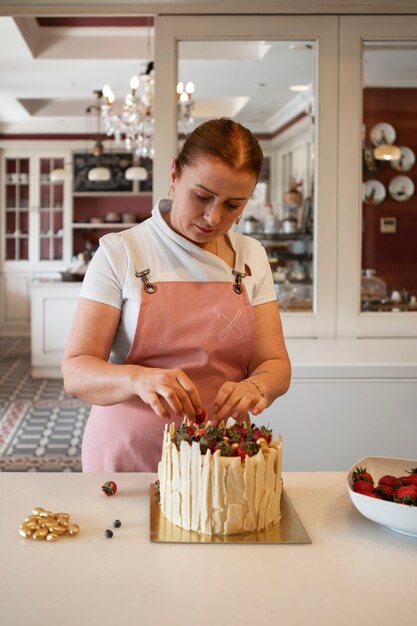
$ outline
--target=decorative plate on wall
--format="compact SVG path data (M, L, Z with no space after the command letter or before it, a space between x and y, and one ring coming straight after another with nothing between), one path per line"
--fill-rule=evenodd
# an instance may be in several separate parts
M401 202L407 201L413 196L414 192L414 184L412 180L408 177L404 176L396 176L390 181L388 189L391 196L394 200Z
M386 144L394 144L396 137L396 132L393 126L387 123L378 123L371 128L370 135L371 142L375 146Z
M395 170L399 172L407 172L412 169L415 163L415 156L414 151L407 147L400 147L401 155L400 159L396 160L390 160L391 167Z
M369 205L377 205L381 203L385 199L386 195L386 190L384 186L380 181L374 180L370 180L363 184L363 202Z

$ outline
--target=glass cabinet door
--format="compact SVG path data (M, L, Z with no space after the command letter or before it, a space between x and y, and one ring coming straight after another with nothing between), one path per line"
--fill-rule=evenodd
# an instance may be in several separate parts
M30 162L28 158L6 158L5 163L5 183L4 190L5 196L4 200L5 212L5 260L10 261L29 260L29 194L30 172Z
M199 124L212 117L231 117L251 130L259 140L265 154L263 170L253 196L245 208L241 221L236 229L259 240L266 249L273 275L278 301L283 312L313 312L314 274L314 177L316 87L316 42L309 39L285 40L263 39L215 40L208 47L206 41L178 41L178 76L180 85L194 85L195 91L185 108L180 100L178 107L182 113L178 130L180 146L188 133ZM183 121L188 110L191 116L186 126Z
M172 159L184 135L184 128L177 124L176 83L195 83L193 117L196 125L208 118L228 116L249 128L258 138L266 156L265 171L252 199L246 207L239 227L245 233L260 239L267 251L276 285L286 336L334 336L336 328L336 225L337 163L334 157L337 147L337 17L239 16L239 21L232 17L199 16L195 17L158 17L156 32L155 63L157 69L154 194L157 198L166 196Z
M338 327L340 336L367 337L415 337L417 332L417 167L415 163L417 151L417 132L415 122L417 102L417 16L376 16L372 18L358 17L341 17L340 44L341 57L340 72L339 158L340 169L339 200Z
M416 124L417 98L417 39L413 41L364 40L362 53L363 65L363 183L362 213L363 227L362 244L361 311L397 312L417 311L417 130Z
M50 173L55 169L64 167L64 160L56 158L40 158L39 179L39 213L40 231L39 235L40 241L40 261L63 260L64 211L64 182L52 182L50 179Z

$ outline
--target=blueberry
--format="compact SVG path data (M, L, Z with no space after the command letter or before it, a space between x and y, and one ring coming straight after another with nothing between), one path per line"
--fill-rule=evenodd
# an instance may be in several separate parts
M109 538L113 537L113 531L109 529L106 529L104 533L107 538Z
M115 521L114 519L113 526L115 528L119 528L121 525L121 521L117 519Z

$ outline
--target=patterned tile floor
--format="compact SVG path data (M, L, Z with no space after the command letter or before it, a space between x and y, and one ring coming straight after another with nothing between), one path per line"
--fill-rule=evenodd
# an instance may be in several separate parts
M30 375L30 340L26 338L0 338L0 471L81 471L80 452L83 432L90 408L88 404L68 396L60 379L32 379Z

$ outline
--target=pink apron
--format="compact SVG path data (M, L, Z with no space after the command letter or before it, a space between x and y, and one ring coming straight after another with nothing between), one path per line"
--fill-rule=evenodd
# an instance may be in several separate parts
M234 274L235 282L149 282L149 270L142 262L127 230L123 235L123 240L133 258L141 291L141 304L134 338L125 363L160 368L182 368L197 387L209 419L214 399L221 385L228 380L239 381L246 377L246 368L253 351L255 331L253 311L242 281L245 268L243 258L244 238L238 237ZM154 413L151 407L139 398L110 406L93 406L85 430L82 447L82 464L84 472L155 472L161 456L163 431L167 422ZM179 427L181 419L173 420Z

